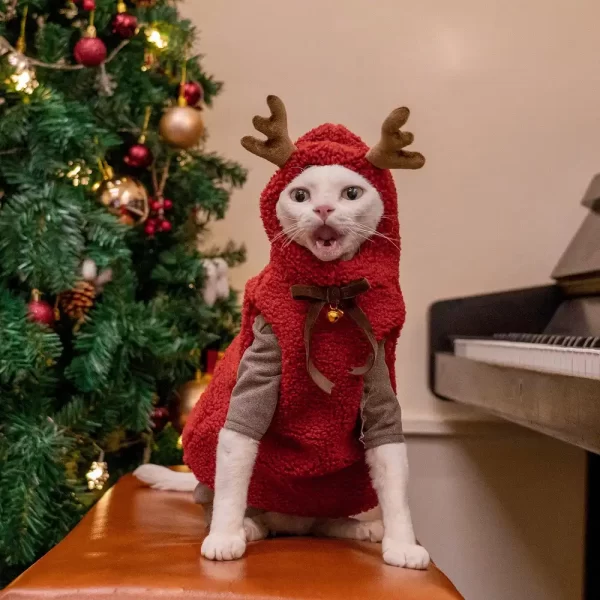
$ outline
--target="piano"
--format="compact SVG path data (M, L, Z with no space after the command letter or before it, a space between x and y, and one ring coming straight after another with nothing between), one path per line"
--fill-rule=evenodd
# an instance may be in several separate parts
M589 212L552 273L553 284L544 286L438 301L429 308L429 382L431 391L439 398L473 406L507 420L551 436L586 450L588 458L585 588L585 600L600 600L600 173L591 180L582 202Z

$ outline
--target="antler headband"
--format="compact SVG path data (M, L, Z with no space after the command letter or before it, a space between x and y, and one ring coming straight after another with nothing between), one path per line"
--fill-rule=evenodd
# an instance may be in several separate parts
M410 112L408 108L402 107L392 111L382 124L380 141L368 151L365 158L375 166L382 169L419 169L425 164L425 158L421 153L403 150L413 142L414 138L412 133L401 131L401 127L407 122ZM284 103L276 96L268 95L267 101L271 114L269 118L254 116L253 123L255 129L267 136L267 140L260 140L252 136L245 136L241 141L243 147L250 152L271 162L279 167L283 167L296 148L289 136L287 128L287 114Z

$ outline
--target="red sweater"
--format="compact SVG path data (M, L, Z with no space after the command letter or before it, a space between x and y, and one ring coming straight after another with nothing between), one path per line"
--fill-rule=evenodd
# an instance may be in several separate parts
M311 355L316 366L335 385L330 395L318 388L307 373L303 332L309 302L291 299L290 287L294 284L323 285L343 285L364 277L372 287L356 300L371 322L377 341L386 338L386 359L394 388L394 359L396 342L405 318L405 308L398 280L400 247L397 199L393 179L389 171L376 168L364 158L368 148L359 138L341 126L328 124L311 131L296 142L297 150L283 167L276 172L261 196L261 216L270 241L281 231L275 210L280 193L302 169L312 165L342 165L362 175L376 187L384 203L384 215L377 230L392 241L376 236L363 243L360 252L350 261L321 262L306 249L294 243L286 245L281 237L272 245L270 263L259 275L248 282L244 299L241 330L214 374L213 380L189 418L183 437L185 460L200 481L213 488L218 434L224 423L241 356L253 341L252 324L260 312L273 329L282 351L282 372L279 401L271 426L261 443L249 490L249 505L255 508L302 516L339 517L357 514L376 506L377 499L371 484L360 440L360 406L364 378L349 373L350 369L365 363L370 347L364 335L348 317L330 325L323 313L313 329Z

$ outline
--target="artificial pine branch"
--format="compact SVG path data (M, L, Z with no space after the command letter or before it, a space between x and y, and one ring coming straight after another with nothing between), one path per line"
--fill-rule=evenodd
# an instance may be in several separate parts
M138 465L147 447L158 461L182 460L175 432L169 426L155 439L150 416L154 405L166 405L175 388L191 378L207 346L223 348L231 341L240 320L236 293L210 307L202 302L203 257L194 246L201 221L224 217L232 191L244 183L247 172L236 163L199 148L182 152L167 147L157 130L166 106L174 104L183 63L190 79L202 84L205 106L210 106L222 85L202 69L201 57L188 54L198 34L190 22L181 19L171 1L159 0L152 6L127 5L143 27L127 41L112 34L115 0L96 0L96 28L108 51L101 73L111 84L98 94L98 69L76 64L72 50L87 25L88 13L54 0L0 0L0 36L5 39L0 57L0 587L59 541L100 494L87 491L85 476L90 464L104 451L113 479ZM159 192L174 203L168 215L173 229L148 238L142 226L127 225L100 203L93 185L105 178L107 162L116 175L136 178L150 193ZM31 321L29 305L34 287L42 291L42 300L59 307L58 298L82 284L84 266L92 261L99 273L111 273L99 288L93 288L94 306L79 322L62 311L51 326ZM131 145L138 142L147 110L151 112L145 142L153 155L158 172L154 189L151 170L129 168L123 161ZM12 51L21 46L37 86L19 91L11 78L16 74ZM244 248L232 243L217 251L232 266L244 259ZM144 23L158 29L168 42L163 50L151 46ZM85 285L97 285L94 275Z

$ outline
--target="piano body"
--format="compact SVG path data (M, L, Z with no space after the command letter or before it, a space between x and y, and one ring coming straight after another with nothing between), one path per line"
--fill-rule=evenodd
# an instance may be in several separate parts
M508 420L585 449L588 454L585 600L600 598L600 173L591 182L582 202L589 209L589 213L552 273L553 285L440 301L431 306L429 315L430 389L439 398L473 406Z

